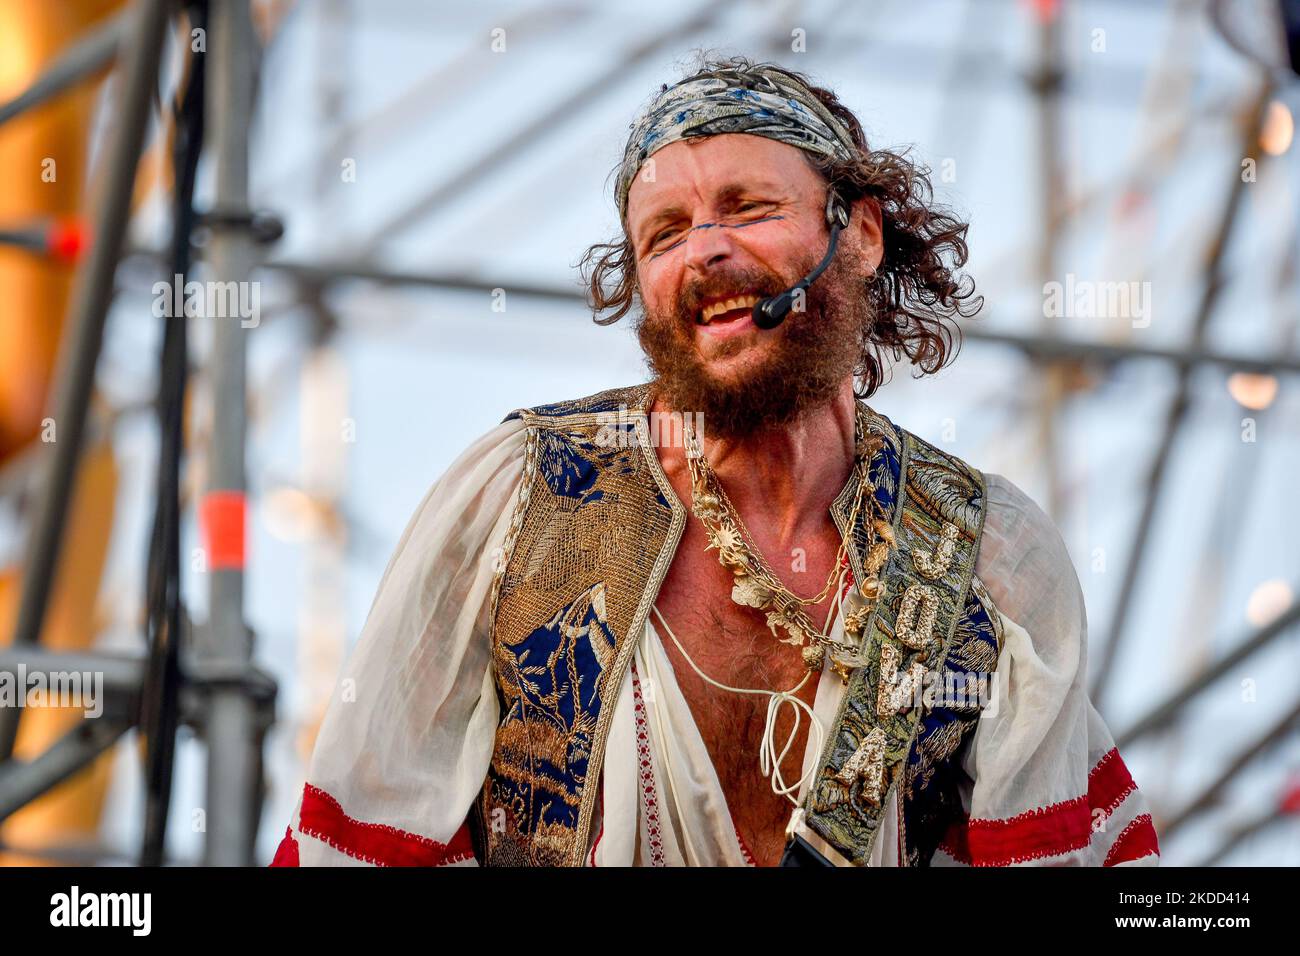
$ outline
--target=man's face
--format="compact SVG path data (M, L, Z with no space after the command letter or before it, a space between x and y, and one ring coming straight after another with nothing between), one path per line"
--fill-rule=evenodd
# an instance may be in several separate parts
M861 282L879 260L878 229L863 200L854 206L854 220L842 234L833 266L808 289L803 311L794 310L776 330L759 330L750 318L754 303L787 289L815 267L826 251L829 234L825 221L826 183L795 147L750 134L725 134L698 140L677 141L653 154L653 179L644 166L634 179L628 197L628 233L636 254L638 285L645 312L636 325L639 338L670 407L683 412L704 412L704 427L714 435L737 437L789 421L808 408L828 401L851 374L860 354L870 314Z

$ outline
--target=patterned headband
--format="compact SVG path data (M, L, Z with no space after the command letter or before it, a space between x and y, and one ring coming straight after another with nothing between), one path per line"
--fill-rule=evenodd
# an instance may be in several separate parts
M721 70L708 77L683 81L662 91L632 125L617 183L616 198L621 218L625 223L630 185L645 161L657 150L681 139L729 133L746 133L767 137L831 159L848 160L856 149L851 134L805 86L782 74L761 68L750 70Z

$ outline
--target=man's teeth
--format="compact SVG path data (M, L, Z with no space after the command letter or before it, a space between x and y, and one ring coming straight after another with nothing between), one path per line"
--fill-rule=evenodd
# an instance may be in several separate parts
M713 303L706 307L702 313L701 324L709 324L715 316L737 309L752 309L760 300L759 296L750 294L737 297Z

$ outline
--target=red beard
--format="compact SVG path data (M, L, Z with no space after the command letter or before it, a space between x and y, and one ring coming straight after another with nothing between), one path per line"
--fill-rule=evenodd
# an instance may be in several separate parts
M862 278L846 262L850 259L843 244L829 268L805 293L804 311L792 311L777 329L756 332L762 343L755 348L751 334L718 341L709 359L728 357L748 348L753 357L740 368L733 366L722 377L714 374L696 346L696 317L705 298L745 288L764 297L779 294L816 266L821 254L798 263L795 277L782 277L761 269L728 269L684 286L673 311L645 312L637 319L636 332L659 390L672 412L703 414L704 435L739 439L788 423L832 399L862 360L872 313Z

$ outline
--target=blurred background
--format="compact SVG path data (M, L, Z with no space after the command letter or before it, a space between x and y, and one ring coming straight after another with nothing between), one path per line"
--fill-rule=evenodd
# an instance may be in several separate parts
M870 403L903 426L1025 489L1059 523L1087 596L1091 693L1153 809L1165 865L1300 865L1300 695L1287 668L1298 666L1300 433L1296 111L1300 103L1300 4L1289 0L661 0L651 10L635 2L320 0L170 4L139 0L0 0L0 646L0 674L59 663L101 671L112 704L94 721L76 707L11 707L0 719L0 860L8 864L268 863L291 816L326 700L403 528L428 487L466 446L516 407L581 396L647 376L628 320L606 329L593 324L573 267L585 248L617 231L610 177L635 111L701 49L777 61L835 89L861 119L873 145L906 148L932 168L937 196L971 221L969 271L986 300L953 367L917 382L903 365ZM190 279L245 281L257 308L237 317L165 318L155 286L180 265Z

